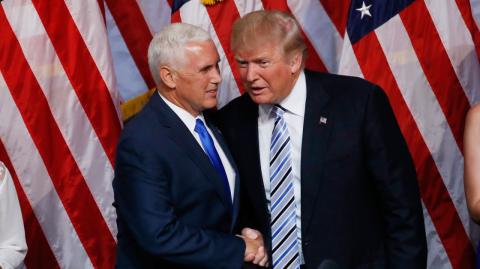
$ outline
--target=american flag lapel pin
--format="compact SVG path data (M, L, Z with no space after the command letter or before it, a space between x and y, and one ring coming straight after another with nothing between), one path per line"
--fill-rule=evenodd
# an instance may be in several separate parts
M321 118L320 116L319 124L327 124L327 118L322 116Z

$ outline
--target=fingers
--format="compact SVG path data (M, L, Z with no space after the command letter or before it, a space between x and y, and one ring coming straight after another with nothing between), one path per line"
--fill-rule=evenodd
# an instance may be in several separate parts
M267 252L266 252L264 247L262 246L263 247L259 247L256 254L254 260L253 259L252 263L255 264L259 265L263 267L268 266L268 257Z
M268 255L265 255L263 259L257 264L264 267L268 267L269 263L268 262Z
M253 253L245 253L244 260L246 262L252 262L255 258L255 254Z
M259 264L261 260L265 257L264 247L262 246L260 247L259 247L256 254L255 253L255 257L253 261L251 262L254 264Z

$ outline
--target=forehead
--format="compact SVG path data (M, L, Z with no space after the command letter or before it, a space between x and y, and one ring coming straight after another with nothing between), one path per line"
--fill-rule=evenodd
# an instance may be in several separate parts
M185 55L189 62L200 62L204 63L217 62L219 58L219 56L213 41L210 40L206 41L194 41L187 43L184 49Z
M241 48L237 49L235 53L235 58L243 60L250 60L270 58L283 57L283 49L279 45L270 42L260 45L260 44L253 46L248 46Z
M208 40L206 41L194 41L188 42L185 46L185 51L190 54L202 55L206 53L218 54L215 45L212 40Z

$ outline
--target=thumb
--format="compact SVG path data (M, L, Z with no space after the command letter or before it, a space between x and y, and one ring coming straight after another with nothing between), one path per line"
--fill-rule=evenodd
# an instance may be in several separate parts
M249 228L245 228L242 230L242 234L250 239L254 240L257 239L259 235L257 231Z

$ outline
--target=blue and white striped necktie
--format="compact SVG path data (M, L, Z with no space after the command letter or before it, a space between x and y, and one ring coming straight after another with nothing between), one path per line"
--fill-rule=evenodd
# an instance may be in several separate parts
M271 115L275 118L274 128L272 134L270 149L270 176L271 216L272 246L272 264L274 269L287 268L300 268L299 245L296 230L296 206L294 197L293 174L292 176L291 144L287 126L283 116L285 111L282 107L275 105L272 109Z

